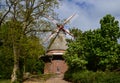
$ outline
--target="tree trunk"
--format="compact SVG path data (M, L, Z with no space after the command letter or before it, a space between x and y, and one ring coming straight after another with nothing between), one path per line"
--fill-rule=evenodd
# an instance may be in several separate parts
M14 64L13 71L11 77L11 83L14 83L18 81L18 76L17 76L19 72L19 55L17 47L14 43L13 45L13 49L14 57Z

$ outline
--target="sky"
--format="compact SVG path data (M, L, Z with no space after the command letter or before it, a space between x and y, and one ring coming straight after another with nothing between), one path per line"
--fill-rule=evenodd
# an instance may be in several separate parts
M100 19L102 19L106 14L110 14L115 17L115 19L119 21L120 23L120 0L58 0L60 1L59 8L55 9L55 11L59 14L59 18L62 20L67 18L73 14L76 13L75 17L66 25L66 28L73 28L73 27L81 29L82 31L86 31L92 29L90 30L96 29L100 27L100 22L99 24Z

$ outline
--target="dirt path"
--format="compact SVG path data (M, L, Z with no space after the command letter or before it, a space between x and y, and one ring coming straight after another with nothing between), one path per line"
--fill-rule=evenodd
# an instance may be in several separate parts
M39 81L41 80L34 80L23 82L26 83L71 83L64 80L63 79L63 75L56 75L56 76L49 79L45 81L43 80Z
M63 79L63 75L59 75L53 78L48 79L45 83L71 83L64 80Z

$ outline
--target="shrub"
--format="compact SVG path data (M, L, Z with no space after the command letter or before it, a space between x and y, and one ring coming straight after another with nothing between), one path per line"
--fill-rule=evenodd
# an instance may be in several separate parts
M33 74L42 74L44 69L44 62L41 60L40 60L33 58L27 58L26 63L26 72L29 72Z
M6 51L4 52L2 48L0 48L0 79L10 79L11 78L12 69L13 69L13 58L12 57L11 54L8 54ZM6 53L5 53L6 52Z
M120 74L117 72L105 72L99 71L95 72L91 71L84 70L86 71L79 71L75 72L71 73L73 72L67 72L69 71L66 72L64 78L69 81L72 81L74 83L119 83L120 81L119 77L120 79Z

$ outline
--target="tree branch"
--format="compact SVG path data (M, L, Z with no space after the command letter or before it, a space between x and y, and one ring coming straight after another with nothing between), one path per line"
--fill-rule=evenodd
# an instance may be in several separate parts
M7 0L6 1L7 6L9 6L8 11L4 14L0 20L0 27L2 23L5 18L10 11L13 4L9 5Z
M53 30L30 30L24 33L24 35L25 35L31 32L51 32Z

